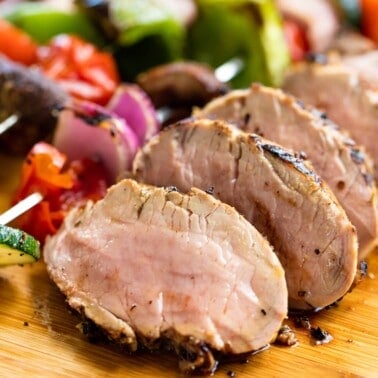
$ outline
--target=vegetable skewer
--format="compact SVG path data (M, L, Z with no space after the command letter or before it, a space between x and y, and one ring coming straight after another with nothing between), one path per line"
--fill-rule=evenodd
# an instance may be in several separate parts
M145 137L149 137L158 131L158 124L149 125L153 121L154 113L152 106L146 99L139 98L142 93L135 85L121 87L118 94L112 103L115 106L125 106L125 103L130 105L131 97L132 101L133 114L124 115L133 127L134 118L138 119L139 128L141 123L146 125L146 129L140 130L134 130L138 133L141 132L140 143L143 143ZM4 214L0 215L0 224L7 224L26 212L43 201L44 197L39 191L30 194L8 210ZM218 67L214 72L216 79L222 82L227 82L238 73L243 66L242 61L238 58L234 58ZM0 134L5 132L17 123L19 118L15 113L0 123ZM70 122L64 122L64 130ZM92 134L95 130L92 126L89 130ZM135 114L137 110L141 112L141 115ZM67 153L67 145L63 150ZM157 115L161 110L159 108ZM77 124L78 120L76 120L75 125ZM57 135L54 136L56 140ZM129 148L125 148L127 151ZM138 96L134 99L137 94ZM146 133L149 135L144 135Z

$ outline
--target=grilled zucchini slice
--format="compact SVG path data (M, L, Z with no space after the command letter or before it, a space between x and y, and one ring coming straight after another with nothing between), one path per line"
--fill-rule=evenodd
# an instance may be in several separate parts
M5 266L31 263L37 261L40 257L40 243L35 238L23 231L18 229L3 225L0 225L0 266Z

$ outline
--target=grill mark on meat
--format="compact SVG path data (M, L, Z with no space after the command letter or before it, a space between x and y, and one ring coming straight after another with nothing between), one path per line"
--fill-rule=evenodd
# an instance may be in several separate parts
M363 175L365 182L368 186L374 186L374 178L372 174L364 173L363 174Z
M309 62L314 63L325 65L328 63L328 58L326 54L309 52L311 53L307 53L305 57L305 60Z
M205 190L206 193L212 195L214 194L214 186L213 186L209 187L209 188Z
M183 129L185 130L184 133L182 133L178 134L180 138L179 142L182 146L182 148L186 148L185 147L190 141L193 135L193 130L191 130ZM182 123L183 122L178 122L177 124L178 128ZM171 127L173 127L172 125Z
M365 160L364 154L360 149L356 149L352 148L350 153L353 160L356 164L362 164Z
M230 141L229 144L229 154L234 157L233 171L232 178L232 191L233 201L235 201L235 195L236 191L235 189L238 182L240 169L239 168L239 164L242 157L242 149L240 145L236 145ZM237 151L235 153L235 147Z
M320 177L313 171L308 168L304 163L302 159L293 155L279 146L265 143L263 143L262 148L276 156L282 160L291 164L299 171L305 175L312 176L315 182L319 184L321 183Z

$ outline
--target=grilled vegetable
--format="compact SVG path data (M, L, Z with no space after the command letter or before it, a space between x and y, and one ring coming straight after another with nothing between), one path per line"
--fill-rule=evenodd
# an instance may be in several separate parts
M104 105L108 102L119 84L119 77L116 64L111 54L98 49L92 44L74 35L60 34L52 39L49 44L39 49L39 54L38 65L43 71L46 76L56 81L73 97L93 102Z
M5 55L12 60L23 64L28 65L35 63L37 59L37 45L31 37L26 33L9 22L5 20L0 18L0 53Z
M85 15L75 10L69 11L56 10L52 7L45 4L27 2L21 2L14 5L4 12L3 16L8 20L23 30L41 45L47 43L50 39L58 34L67 33L76 35L99 46L104 45L104 38L90 22Z
M68 157L70 161L88 157L96 160L102 163L108 175L109 181L112 183L116 182L118 176L123 172L129 169L137 149L139 146L137 137L134 132L125 120L115 115L106 109L89 102L81 101L75 101L60 112L58 124L53 139L53 144Z
M191 22L183 22L177 19L171 10L155 1L141 0L126 1L116 0L111 2L79 0L79 6L94 18L117 47L115 52L121 74L124 80L131 81L140 73L156 65L179 60L194 60L208 64L214 68L235 57L242 58L245 67L232 82L234 88L248 85L254 80L267 84L278 84L285 69L289 62L289 53L283 33L282 22L274 1L270 0L196 0L197 10L188 17ZM147 51L150 59L144 59Z
M269 0L257 1L252 0L232 1L199 0L199 16L188 31L188 54L190 59L205 62L216 68L220 65L236 56L243 60L244 68L232 81L233 87L242 87L248 85L253 81L258 81L270 85L279 85L283 72L289 63L289 53L283 33L280 17L273 1Z
M134 132L138 139L140 144L142 144L149 139L159 131L160 126L154 106L149 97L142 88L137 85L124 83L118 87L107 106L109 110L125 120L126 122Z
M40 257L40 244L34 237L21 230L10 227L4 225L0 225L0 266L6 266L10 265L31 263L37 261Z
M106 173L101 163L88 159L84 159L68 162L67 157L53 146L43 142L39 142L32 148L24 162L22 168L19 187L12 202L17 203L32 193L39 192L43 197L43 201L16 219L13 225L24 230L32 235L42 243L47 235L54 234L61 224L67 212L71 207L83 205L89 199L95 201L103 197L109 184L106 177Z

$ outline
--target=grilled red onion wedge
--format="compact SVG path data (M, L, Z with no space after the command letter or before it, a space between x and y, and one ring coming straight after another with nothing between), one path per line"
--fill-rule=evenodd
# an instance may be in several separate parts
M146 93L136 84L125 84L120 85L107 106L109 110L125 120L130 127L134 132L138 138L140 145L149 139L160 130L160 126L154 106Z
M84 101L73 100L70 104L66 106L60 111L58 123L54 136L53 143L59 150L66 154L69 160L74 160L88 157L99 159L104 165L109 175L110 181L114 183L123 171L130 169L133 158L139 145L136 136L124 119L120 118L98 105Z

